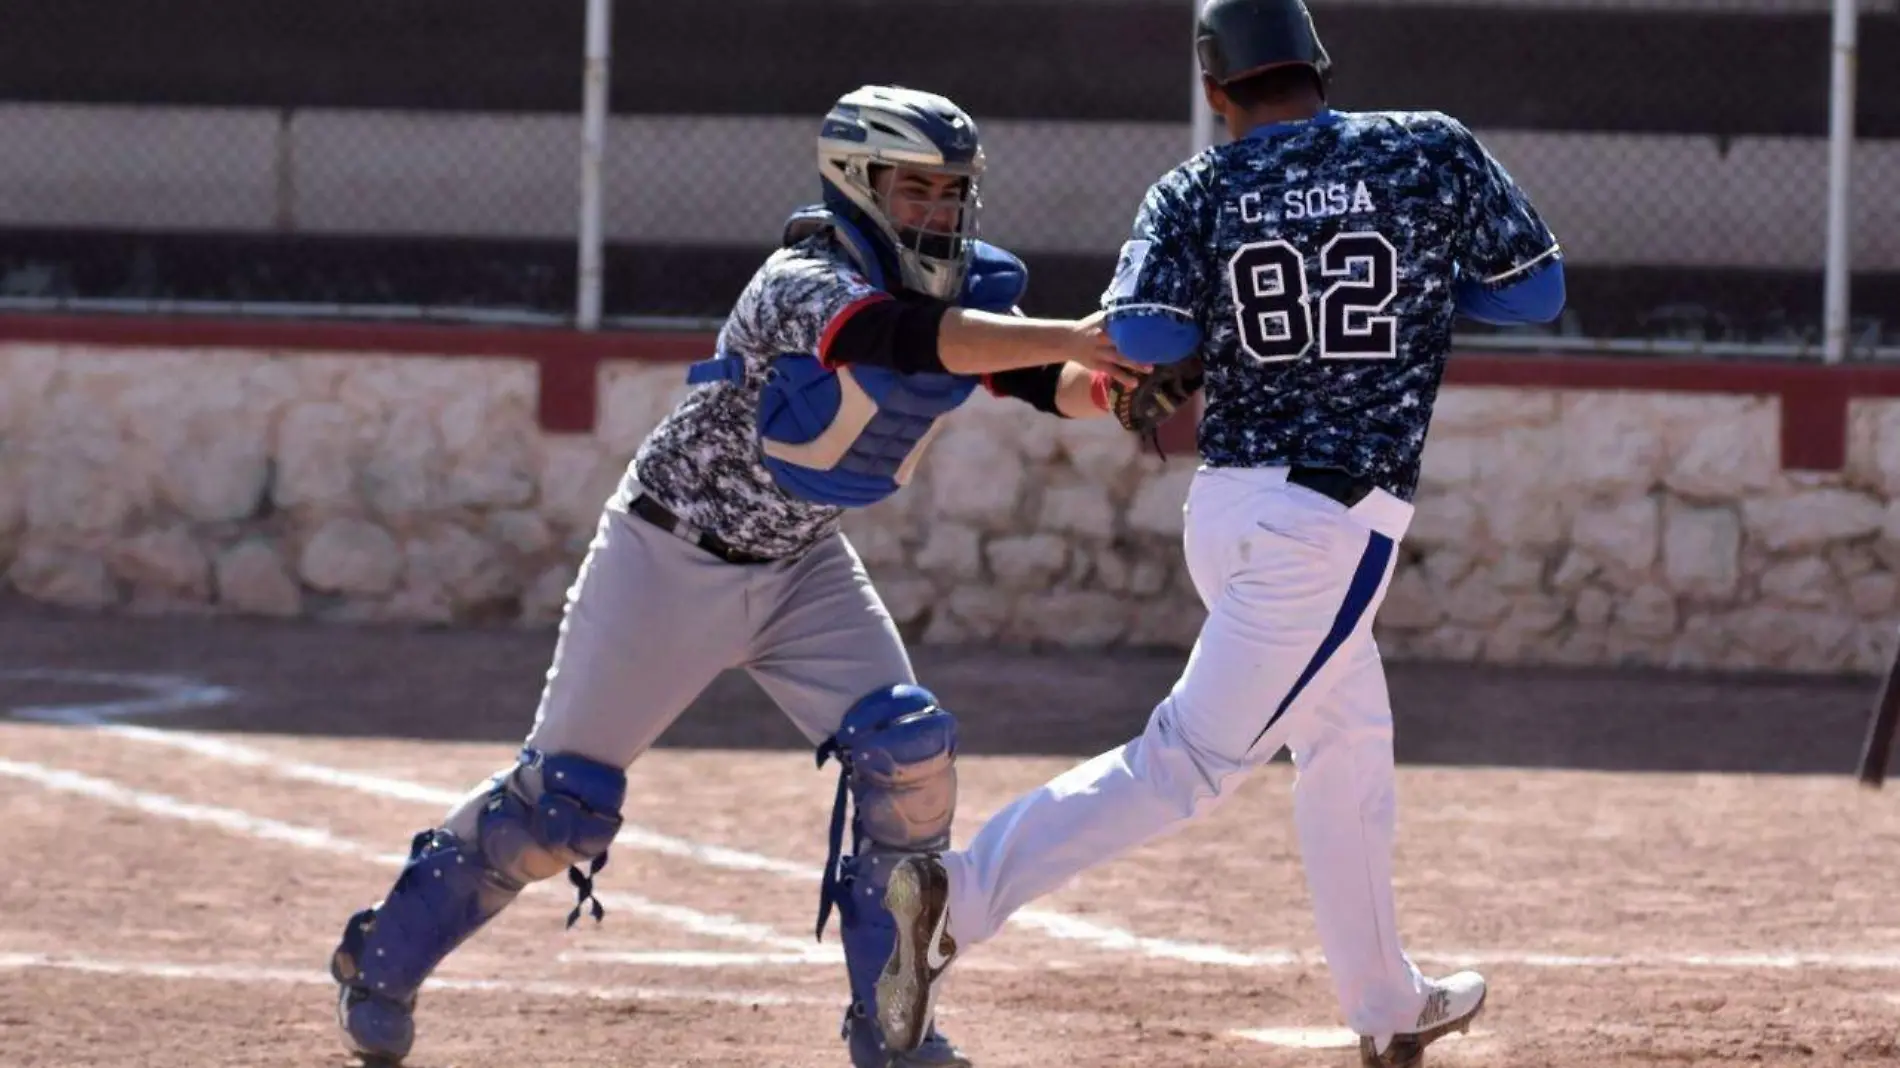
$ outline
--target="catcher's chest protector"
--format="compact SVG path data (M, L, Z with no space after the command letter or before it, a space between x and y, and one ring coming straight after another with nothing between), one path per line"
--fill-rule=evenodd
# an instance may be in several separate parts
M903 374L884 367L846 366L828 370L810 353L787 353L773 358L759 401L758 416L763 465L782 489L799 499L846 508L866 507L885 499L908 482L946 415L963 404L981 381L978 377L947 374ZM797 215L788 229L788 243L825 226L837 233L876 285L883 283L875 251L851 223L823 211ZM744 378L744 358L728 354L695 365L687 377L694 382ZM991 294L976 297L972 286L961 303L967 305L994 301Z
M764 465L781 487L799 498L842 507L864 507L882 500L907 483L945 416L967 400L978 381L948 374L902 374L878 367L842 367L830 372L809 354L790 354L776 358L761 396L759 415Z

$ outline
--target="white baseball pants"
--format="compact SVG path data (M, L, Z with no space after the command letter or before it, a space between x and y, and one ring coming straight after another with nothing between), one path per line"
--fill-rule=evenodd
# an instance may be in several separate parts
M994 815L964 850L944 856L951 883L949 931L962 949L993 936L1015 910L1085 871L1211 811L1247 773L1290 746L1298 772L1294 793L1296 822L1318 933L1347 1025L1362 1035L1409 1031L1424 1005L1426 982L1401 948L1392 889L1395 794L1391 712L1383 667L1370 631L1413 507L1380 490L1350 508L1286 480L1286 469L1201 469L1186 501L1185 555L1193 581L1209 615L1182 675L1138 738L1057 777Z

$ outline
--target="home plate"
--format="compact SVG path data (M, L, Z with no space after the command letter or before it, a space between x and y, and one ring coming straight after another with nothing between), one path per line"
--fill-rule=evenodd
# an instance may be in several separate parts
M1299 1049L1340 1049L1357 1047L1359 1037L1351 1030L1340 1028L1313 1028L1287 1027L1239 1030L1231 1032L1234 1036L1271 1045Z

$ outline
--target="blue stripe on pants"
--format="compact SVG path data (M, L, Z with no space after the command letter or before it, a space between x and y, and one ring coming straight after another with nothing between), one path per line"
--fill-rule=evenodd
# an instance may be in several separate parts
M1330 630L1313 657L1252 744L1256 746L1357 626L1380 586L1392 555L1394 543L1390 538L1377 532L1370 532L1367 547L1355 571L1342 604Z

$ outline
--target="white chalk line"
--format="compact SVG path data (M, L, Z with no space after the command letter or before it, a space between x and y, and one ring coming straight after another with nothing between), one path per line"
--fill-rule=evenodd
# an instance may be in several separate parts
M0 775L31 782L51 790L87 797L104 803L178 821L217 828L236 835L396 867L404 865L407 855L387 852L334 835L320 828L296 825L229 808L185 801L168 795L133 789L114 781L69 770L0 758ZM654 901L624 892L602 892L599 896L607 906L661 921L689 932L790 951L804 951L808 943L782 934L767 926ZM564 886L551 881L536 884L526 892L555 893Z
M141 713L171 711L229 700L235 692L169 676L123 676L103 673L7 671L0 675L110 684L122 681L160 692L149 701L15 710L133 740L187 751L218 762L261 770L279 777L354 790L374 796L445 806L459 802L462 793L306 762L283 759L267 751L188 731L164 731L111 722L103 711L139 703ZM1458 967L1497 965L1563 969L1700 969L1740 971L1813 969L1900 971L1900 954L1847 954L1824 952L1629 954L1590 955L1508 950L1468 951L1412 951L1414 961ZM1079 917L1047 910L1023 909L1009 921L1052 937L1153 958L1240 968L1323 967L1324 957L1313 951L1273 950L1244 951L1222 946L1148 937ZM615 844L726 869L766 874L808 883L820 877L818 868L750 852L685 839L626 824ZM778 947L805 954L813 947L800 939Z
M1234 1030L1227 1032L1230 1036L1283 1048L1307 1050L1325 1050L1350 1049L1358 1046L1359 1036L1349 1029L1318 1027L1289 1026ZM1491 1037L1495 1032L1475 1030L1450 1036L1440 1041L1454 1042L1460 1045L1472 1042L1483 1042ZM1448 1048L1442 1045L1434 1045L1434 1056L1441 1056Z
M15 710L15 715L95 729L132 740L173 747L228 764L258 769L286 778L355 790L377 796L448 807L461 801L462 794L383 777L279 758L265 751L187 731L163 731L111 722L124 715L162 713L215 705L236 697L235 691L170 676L123 675L89 672L31 670L0 672L4 676L105 685L117 682L153 691L154 696L142 702L91 703ZM1019 910L1008 922L1058 939L1088 943L1104 950L1129 952L1153 958L1232 966L1283 966L1282 954L1271 954L1266 961L1225 947L1146 937L1068 914L1032 908ZM627 823L615 841L617 845L697 862L721 869L768 874L813 885L823 876L820 868L669 835Z
M1235 1030L1228 1032L1231 1036L1278 1047L1307 1050L1327 1050L1352 1048L1358 1044L1358 1036L1348 1029L1303 1027L1294 1026Z
M427 980L427 991L492 992L564 998L588 998L613 1001L680 1000L747 1006L836 1006L839 999L768 992L754 992L688 987L580 984L538 980L503 981L435 976ZM198 964L101 959L83 956L0 952L0 970L50 969L102 975L184 981L334 985L334 980L324 971L220 963Z
M837 967L843 964L842 950L828 946L831 952L759 953L704 951L622 951L585 949L563 952L556 959L564 963L593 963L689 969L707 969L733 967Z
M222 763L261 771L286 779L346 789L380 797L445 807L461 801L463 793L370 774L284 758L250 746L188 732L92 721L70 716L64 721L127 739L186 751ZM1154 958L1230 966L1284 966L1297 961L1284 953L1250 954L1219 946L1147 937L1078 917L1045 910L1023 909L1011 918L1011 922L1054 938L1087 943L1104 950L1129 952ZM715 868L772 876L816 886L823 872L818 867L673 836L635 825L624 825L614 845L696 862Z
M0 669L0 678L145 690L150 696L132 700L12 708L10 713L17 718L58 722L86 723L126 716L168 713L218 706L236 698L236 691L177 676L150 674L54 669Z
M1552 969L1587 969L1768 971L1812 969L1847 971L1900 971L1900 954L1835 953L1831 952L1739 953L1640 953L1588 955L1554 954L1541 951L1480 951L1411 953L1414 960L1461 968L1492 964Z
M1701 969L1743 971L1804 969L1900 971L1900 954L1780 953L1572 954L1511 950L1413 951L1414 961L1457 967L1497 965L1563 969ZM375 796L445 806L457 802L461 793L302 761L285 760L251 747L201 735L116 724L100 724L95 729L126 738L181 749L222 763L265 771L288 779L355 790ZM1243 950L1150 938L1058 913L1032 914L1028 924L1048 935L1157 958L1230 967L1275 969L1323 967L1325 958L1315 951ZM714 866L809 881L818 878L819 869L735 849L710 846L640 828L624 829L616 843Z
M565 963L594 963L649 967L704 969L733 967L834 968L844 964L842 949L835 944L828 944L803 953L757 953L718 951L628 951L592 948L580 948L559 954L557 959ZM980 956L968 961L959 961L957 972L1019 973L1025 969L1015 963L986 959Z
M1413 951L1414 961L1457 967L1496 965L1565 969L1703 969L1740 971L1805 969L1900 971L1900 954L1787 953L1568 954L1515 950ZM179 749L226 764L264 771L287 779L353 790L378 797L444 806L458 802L462 793L303 761L283 759L253 747L192 733L114 724L96 724L94 729L129 739ZM1324 967L1324 958L1318 952L1277 949L1250 950L1142 936L1092 921L1052 911L1025 909L1011 919L1047 936L1152 958L1228 967L1273 969ZM727 847L713 846L638 827L624 827L615 844L712 866L814 883L820 876L819 868Z
M94 729L151 742L199 739L210 743L216 740L185 732L175 734L110 722L117 717L169 713L220 705L237 697L237 691L177 676L50 669L0 670L0 677L101 686L120 686L145 690L152 696L137 700L12 708L13 716ZM768 927L609 890L596 895L604 904L668 923L692 933L735 939L803 953L810 945L803 940L786 936ZM244 819L251 819L254 826L273 826L273 833L283 834L291 826L226 809L216 820L208 820L236 833L246 833ZM221 755L226 762L270 769L272 758L262 751L233 746ZM419 789L405 799L448 805L461 800L459 795ZM377 863L389 863L390 854L377 853L362 845L337 841L329 845L347 845ZM210 811L206 806L198 806L200 818ZM396 854L398 867L407 859ZM537 884L538 892L546 892L545 885Z

